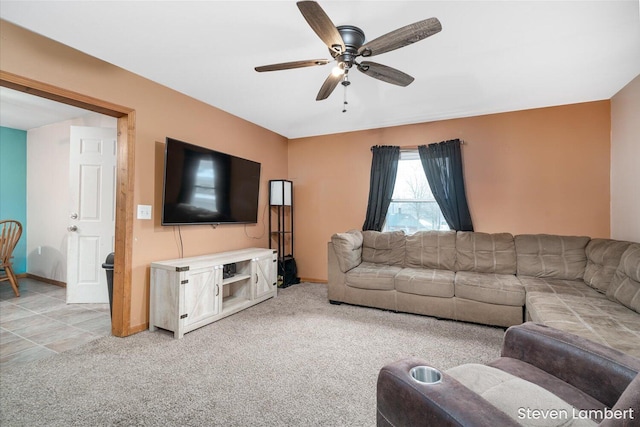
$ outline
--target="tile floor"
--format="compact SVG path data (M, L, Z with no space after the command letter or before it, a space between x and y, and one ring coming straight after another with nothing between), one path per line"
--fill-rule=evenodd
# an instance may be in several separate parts
M8 281L0 282L0 368L43 358L80 346L92 340L111 334L111 324L109 304L66 304L66 289L29 278L19 278L20 297L16 297Z

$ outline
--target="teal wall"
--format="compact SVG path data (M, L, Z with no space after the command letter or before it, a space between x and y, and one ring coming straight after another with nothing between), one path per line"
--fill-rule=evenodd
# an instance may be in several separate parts
M27 190L27 132L22 130L0 127L0 220L13 219L18 220L23 226L22 236L14 252L13 266L16 274L27 273L27 267L26 238L27 206L26 198Z

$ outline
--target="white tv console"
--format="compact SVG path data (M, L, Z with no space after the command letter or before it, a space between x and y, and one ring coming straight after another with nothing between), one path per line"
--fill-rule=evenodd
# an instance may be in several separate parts
M155 262L151 266L149 330L154 332L158 327L174 332L174 338L182 338L184 334L242 310L277 295L277 251L271 249L251 248L234 251L194 257ZM235 274L230 277L223 277L224 266L235 265Z

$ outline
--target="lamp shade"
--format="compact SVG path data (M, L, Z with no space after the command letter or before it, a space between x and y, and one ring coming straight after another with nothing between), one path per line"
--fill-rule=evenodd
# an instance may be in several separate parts
M277 205L292 206L292 182L287 180L270 180L270 205Z

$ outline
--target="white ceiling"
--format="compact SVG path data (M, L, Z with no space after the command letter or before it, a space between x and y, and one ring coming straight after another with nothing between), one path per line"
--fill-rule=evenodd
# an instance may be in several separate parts
M314 100L332 65L264 73L254 72L254 66L276 63L330 57L326 47L304 20L294 1L43 1L0 1L1 18L143 76L278 133L289 138L293 138L549 106L608 99L640 73L640 17L638 0L614 1L319 1L335 25L356 25L364 30L368 41L409 23L436 16L444 29L426 40L371 59L413 75L415 81L406 88L391 85L353 71L348 92L348 112L342 113L343 89L340 85L326 101Z
M55 123L83 116L89 113L88 111L43 98L13 90L4 87L0 87L0 126L22 130L28 130Z

